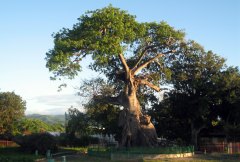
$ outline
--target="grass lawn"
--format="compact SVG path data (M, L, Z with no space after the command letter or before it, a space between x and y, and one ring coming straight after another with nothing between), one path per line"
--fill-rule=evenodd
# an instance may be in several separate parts
M87 151L86 150L86 148L80 148L76 149L63 149L59 152L64 151L70 151L68 150L76 151L79 153L78 154L66 156L66 158L67 162L240 162L240 154L228 155L230 154L206 154L208 155L200 154L194 155L193 157L185 158L164 159L152 160L145 159L135 160L112 160L105 158L95 157L89 156L83 152ZM0 148L0 162L34 162L36 159L40 159L44 157L42 156L37 156L33 154L25 153L21 152L18 148L14 147L16 148ZM54 158L55 162L62 162L63 158L60 156L61 157L56 157ZM47 160L43 160L40 162L47 162Z
M100 157L89 156L86 154L87 148L62 148L61 152L62 151L75 151L79 153L71 156L66 156L66 158L67 162L172 162L170 161L177 162L240 162L240 154L228 155L230 154L206 154L208 155L201 154L197 154L192 157L186 158L176 158L170 159L164 158L166 159L151 160L147 159L133 160L111 160L106 158ZM62 162L63 158L61 157L57 157L59 158L54 158L55 160L55 162Z
M154 160L145 160L142 162L240 162L240 154L236 155L220 154L210 154L204 155L200 154L202 155L194 155L193 157L185 158L168 159Z
M150 160L144 159L146 160L112 160L104 158L92 157L87 155L81 154L77 155L69 156L66 157L67 162L240 162L240 154L231 155L223 154L217 154L199 155L194 155L193 157L187 158L182 158L166 159ZM57 157L59 158L55 158L55 162L62 162L62 157Z

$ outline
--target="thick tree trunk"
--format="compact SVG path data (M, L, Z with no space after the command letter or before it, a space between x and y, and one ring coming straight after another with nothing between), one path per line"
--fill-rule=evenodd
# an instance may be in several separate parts
M160 88L156 86L149 82L147 77L136 76L141 70L160 57L164 56L162 53L158 54L154 57L139 65L142 59L144 52L132 69L130 69L123 55L119 53L119 58L123 66L124 74L123 80L125 83L125 87L123 92L118 98L118 103L124 107L123 111L119 114L119 126L123 127L122 134L121 146L128 146L126 147L135 146L157 146L157 134L155 128L150 120L152 117L142 114L139 102L136 95L138 87L138 85L146 85L151 88L157 91L160 91Z
M141 110L139 102L136 96L136 91L135 89L131 89L128 87L126 87L125 92L124 96L123 94L122 104L124 108L120 114L119 119L119 126L123 127L122 134L122 139L120 144L125 147L138 146L157 146L157 134L155 128L151 122L150 120L150 116L144 115L141 112Z

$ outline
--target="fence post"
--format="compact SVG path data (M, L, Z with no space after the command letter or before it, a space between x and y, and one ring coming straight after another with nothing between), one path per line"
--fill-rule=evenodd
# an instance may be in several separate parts
M48 160L51 156L50 150L47 150L46 155Z
M62 156L63 160L62 162L66 162L66 156Z
M237 145L238 143L238 153L240 153L240 143L238 141Z
M228 154L232 154L232 142L231 142L229 143L228 144Z
M38 150L35 150L35 156L38 156Z

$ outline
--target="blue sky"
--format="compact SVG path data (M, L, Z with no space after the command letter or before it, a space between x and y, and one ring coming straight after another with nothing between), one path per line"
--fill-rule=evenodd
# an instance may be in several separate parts
M49 81L50 74L45 67L45 53L53 47L53 40L51 34L58 31L63 27L70 28L76 23L78 18L88 10L94 10L110 5L126 10L131 14L137 16L137 20L141 22L149 22L154 21L159 22L163 20L166 21L177 29L184 29L187 34L187 39L192 39L204 46L206 50L210 50L227 59L227 65L240 66L240 0L200 0L196 1L192 0L137 0L108 0L104 1L96 0L83 1L79 0L70 0L66 1L62 0L6 0L0 2L0 75L0 91L13 91L27 101L27 108L26 113L57 114L62 114L71 106L80 107L81 101L79 97L75 95L76 91L74 87L78 86L81 80L96 75L86 70L81 72L75 80L67 81L69 87L57 93L59 82ZM84 64L85 68L88 65Z

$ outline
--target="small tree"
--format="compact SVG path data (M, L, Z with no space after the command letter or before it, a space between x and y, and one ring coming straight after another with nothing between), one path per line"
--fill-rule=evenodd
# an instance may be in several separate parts
M26 107L26 102L18 95L17 95L13 92L0 92L0 130L0 134L10 134L10 135L14 134L14 126L17 121L24 116L24 114Z
M76 134L81 135L79 136L88 135L90 131L90 127L89 119L86 114L83 113L78 110L79 109L73 108L69 108L68 111L68 113L66 113L66 122L67 120L66 127L66 133L71 137L75 137Z
M111 135L115 135L115 138L120 139L121 129L115 129L118 124L118 118L120 110L120 106L111 104L109 103L104 103L102 100L102 96L106 96L106 94L109 96L114 95L116 90L113 88L115 87L108 84L101 78L94 78L89 80L84 80L79 89L77 90L79 91L78 95L83 98L86 103L84 104L83 105L87 115L89 118L91 122L92 130L94 133L98 133Z

